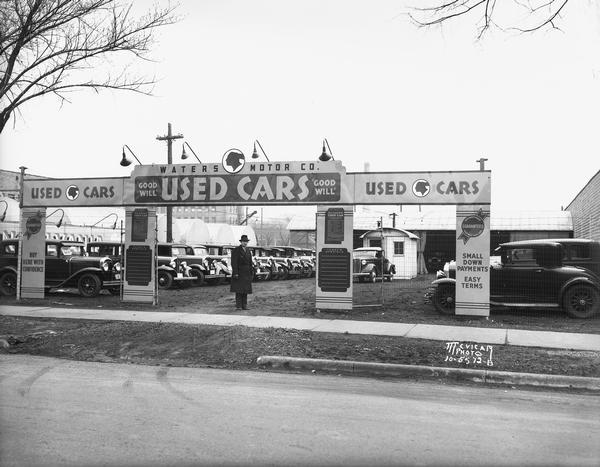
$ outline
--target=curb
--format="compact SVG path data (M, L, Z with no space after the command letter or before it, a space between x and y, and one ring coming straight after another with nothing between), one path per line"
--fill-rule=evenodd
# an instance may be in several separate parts
M433 378L438 379L443 378L453 381L464 381L488 384L519 386L530 386L550 388L581 389L591 391L600 391L600 378L572 376L539 374L467 369L381 363L288 357L278 356L260 356L257 360L257 365L268 368L290 370L315 370L364 376L412 377Z

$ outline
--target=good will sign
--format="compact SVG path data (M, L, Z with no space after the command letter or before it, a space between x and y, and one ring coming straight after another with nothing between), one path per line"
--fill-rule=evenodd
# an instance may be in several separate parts
M217 173L202 169L206 166L189 166L181 165L154 167L144 170L140 168L133 172L129 188L126 192L125 204L198 204L220 204L305 204L340 203L348 200L352 190L348 189L345 171L336 166L315 168L315 163L291 163L257 166L252 165L235 174Z

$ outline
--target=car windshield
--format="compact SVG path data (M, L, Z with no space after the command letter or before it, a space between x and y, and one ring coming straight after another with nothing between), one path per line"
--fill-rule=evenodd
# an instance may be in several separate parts
M93 256L108 256L112 255L116 256L120 255L120 245L94 245L89 247L89 254Z
M193 254L193 249L191 252L185 247L178 247L174 246L172 249L172 255L174 256L178 256L190 254Z
M359 251L354 251L353 253L353 257L357 259L367 259L380 258L381 256L381 252L377 250L363 250Z
M204 247L194 247L194 254L199 256L203 256L208 255L208 249Z
M83 256L85 255L83 246L79 245L65 245L61 246L61 255L64 256Z

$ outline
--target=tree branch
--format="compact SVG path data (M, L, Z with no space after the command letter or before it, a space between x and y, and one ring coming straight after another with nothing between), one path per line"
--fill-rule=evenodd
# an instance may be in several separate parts
M68 102L63 93L79 89L92 88L97 92L102 89L127 90L149 95L156 78L128 77L125 73L126 66L114 79L109 75L104 79L90 78L81 80L79 75L99 64L98 60L122 52L131 53L137 58L147 61L156 28L175 23L179 19L174 16L175 7L169 5L162 9L155 9L138 18L132 18L132 3L120 5L111 0L0 0L0 133L13 112L23 103L46 94L53 93L64 102Z
M522 0L512 0L512 2L502 2L498 6L495 0L452 0L444 2L439 0L434 0L433 6L419 6L412 9L415 13L408 16L420 27L428 27L441 24L459 17L470 17L477 11L482 12L478 22L481 26L477 35L477 40L492 26L502 30L513 30L522 33L530 33L548 26L559 30L555 22L567 4L570 0L530 0L526 2ZM495 21L497 8L501 9L503 18L512 18L505 21L513 24L500 25ZM526 13L525 21L522 19L523 9ZM534 25L530 26L522 25L523 21Z

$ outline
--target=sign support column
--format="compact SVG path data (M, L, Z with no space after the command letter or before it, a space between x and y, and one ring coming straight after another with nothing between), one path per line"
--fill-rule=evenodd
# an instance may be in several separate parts
M327 309L352 310L353 304L352 260L353 240L353 206L323 206L319 205L317 213L317 238L316 243L317 247L316 302L316 309Z
M123 293L121 298L125 302L145 302L157 305L156 264L156 235L157 231L156 210L151 208L142 208L126 207L126 223L124 249L123 255L124 261Z
M456 213L457 226L456 233L456 292L455 315L489 316L490 288L490 205L472 205L468 206L458 205Z
M22 234L19 241L17 277L17 300L24 298L44 298L45 290L45 264L46 248L45 244L46 222L46 208L21 208L21 225L20 230Z

